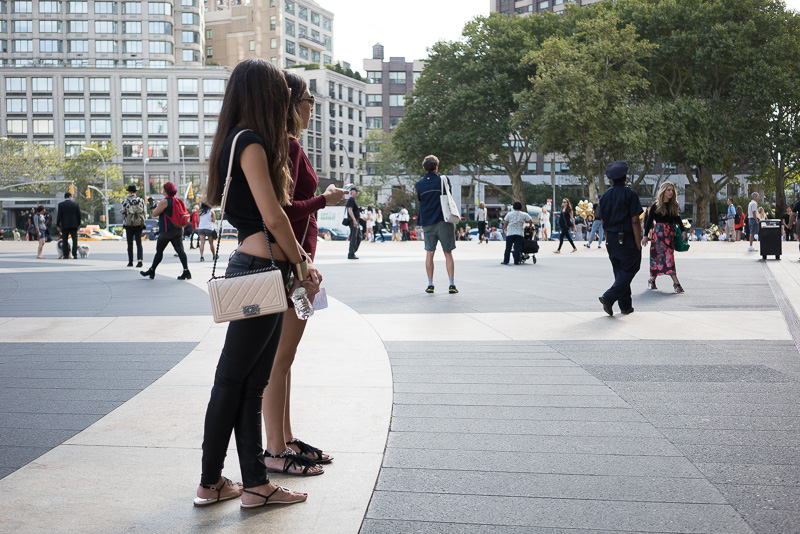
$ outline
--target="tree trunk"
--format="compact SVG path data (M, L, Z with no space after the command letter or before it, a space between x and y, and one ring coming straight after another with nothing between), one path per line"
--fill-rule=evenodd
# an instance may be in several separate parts
M786 181L786 170L784 165L782 164L775 167L775 179L776 201L776 209L775 218L781 218L786 211L786 197L785 193Z
M522 172L522 168L517 168L512 173L508 173L511 180L512 189L513 195L513 201L520 201L524 208L526 204L523 183L521 176Z
M592 172L593 156L593 150L590 144L585 147L585 163L587 174L587 178L589 190L589 199L591 203L596 203L598 199L596 184L596 178Z
M693 224L695 227L708 228L709 224L709 204L716 199L717 185L714 181L712 173L706 167L699 165L699 170L694 176L690 171L686 173L689 185L695 194L694 210L695 214ZM692 164L685 164L685 168L691 168Z

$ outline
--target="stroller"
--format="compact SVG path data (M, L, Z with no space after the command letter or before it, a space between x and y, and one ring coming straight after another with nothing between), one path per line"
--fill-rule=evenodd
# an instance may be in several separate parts
M520 259L520 263L523 264L530 258L535 266L537 261L535 255L539 250L537 235L538 233L538 228L532 225L529 225L524 228L523 235L523 241Z

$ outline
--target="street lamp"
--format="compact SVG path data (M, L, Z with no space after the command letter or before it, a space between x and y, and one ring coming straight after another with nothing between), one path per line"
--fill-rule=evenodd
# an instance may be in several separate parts
M144 198L146 202L148 195L149 182L147 178L146 167L149 161L149 157L143 157L143 182Z
M343 149L346 153L348 160L346 167L347 171L345 177L346 178L348 178L350 174L349 171L350 165L349 165L351 157L351 154L341 141L337 141L337 145ZM345 183L343 179L343 181L343 186Z
M82 149L84 151L92 151L97 153L100 157L103 163L104 177L104 187L103 198L106 230L109 226L108 199L108 190L107 173L106 162L101 152L96 149L91 147L83 146Z
M185 158L184 151L185 147L182 143L180 146L181 158L183 173L181 178L179 191L182 191L185 180L186 171L185 166Z

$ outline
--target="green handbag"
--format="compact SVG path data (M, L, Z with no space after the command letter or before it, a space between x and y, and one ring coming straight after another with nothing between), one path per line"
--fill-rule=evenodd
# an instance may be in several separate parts
M675 234L674 247L675 252L684 252L689 250L690 246L688 241L684 241L682 236L683 230L683 226L676 223L673 226Z

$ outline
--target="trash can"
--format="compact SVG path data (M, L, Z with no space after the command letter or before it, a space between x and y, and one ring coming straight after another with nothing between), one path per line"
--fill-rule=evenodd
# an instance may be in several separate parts
M777 260L779 260L782 252L782 241L781 220L776 219L760 220L759 229L759 234L760 254L765 261L768 255L774 255Z

